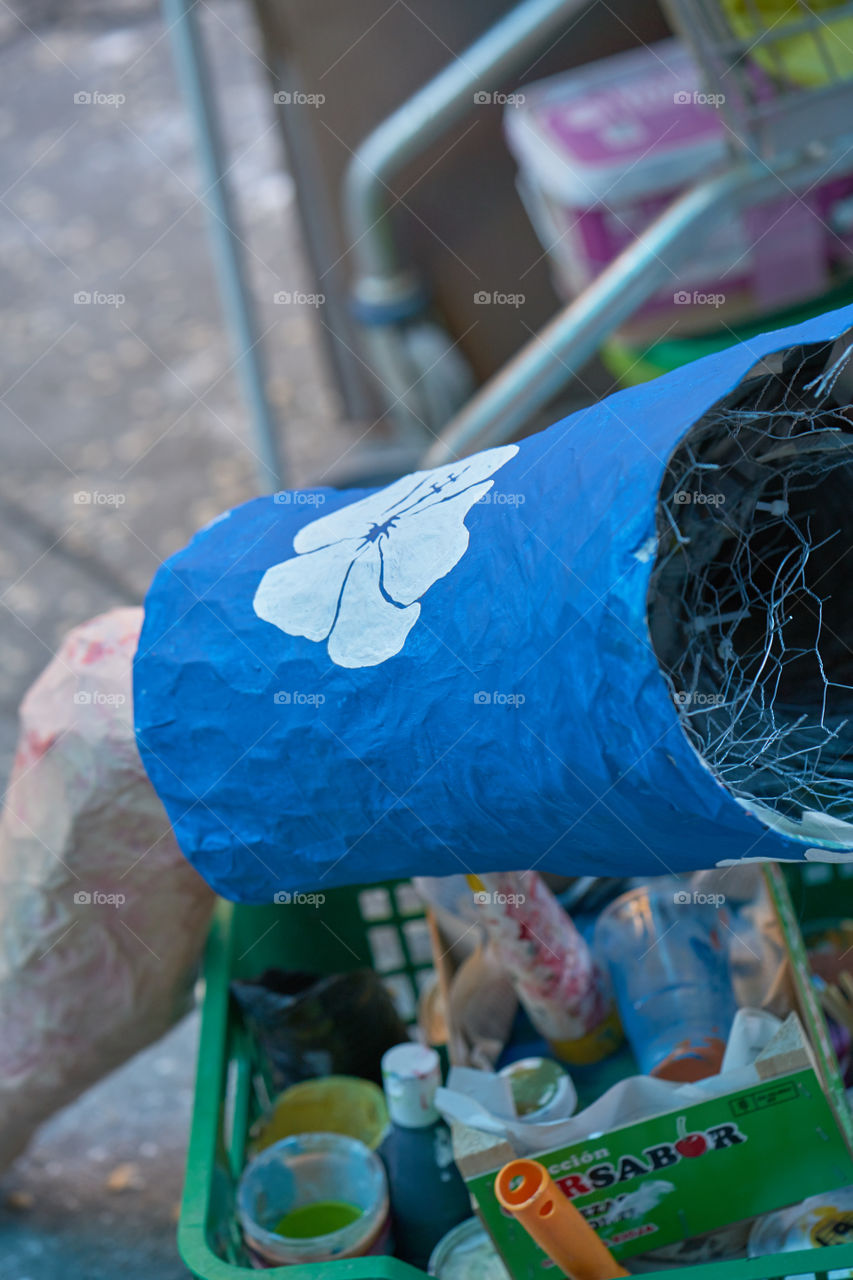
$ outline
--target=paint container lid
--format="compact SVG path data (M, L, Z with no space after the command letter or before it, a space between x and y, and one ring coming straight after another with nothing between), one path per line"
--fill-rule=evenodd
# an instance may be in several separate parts
M524 1122L537 1123L571 1116L578 1100L571 1079L560 1065L551 1058L528 1057L508 1064L497 1073L509 1081L517 1117Z
M422 1128L433 1124L440 1118L433 1099L442 1080L439 1054L430 1047L409 1042L391 1048L383 1055L381 1064L384 1089L391 1121L405 1128Z
M749 1237L748 1252L751 1258L773 1254L848 1243L853 1239L853 1185L810 1197L799 1204L757 1219Z
M298 1083L286 1090L274 1100L271 1110L254 1125L250 1137L250 1154L254 1155L277 1141L296 1133L323 1131L342 1134L359 1139L374 1151L380 1144L389 1126L389 1116L385 1098L381 1089L371 1081L351 1076L331 1075Z
M510 1280L510 1275L499 1255L492 1240L478 1219L472 1216L459 1224L443 1236L434 1249L429 1259L428 1275L443 1280Z

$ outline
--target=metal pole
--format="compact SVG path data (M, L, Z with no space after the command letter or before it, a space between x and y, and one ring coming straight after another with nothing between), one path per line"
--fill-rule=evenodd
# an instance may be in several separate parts
M249 411L255 447L256 471L261 492L275 491L282 486L282 466L276 428L266 394L263 362L254 316L254 308L243 265L243 247L237 233L231 193L226 174L225 151L198 20L198 0L163 0L163 13L171 34L178 77L192 118L202 179L201 201L208 215L208 227L225 318L236 357L235 367Z
M776 171L761 163L738 164L694 186L664 211L641 237L620 254L575 301L561 311L535 336L474 396L427 451L421 465L438 466L472 451L514 439L529 423L533 414L548 404L616 328L658 289L674 279L673 265L685 262L698 238L715 217L730 217L744 208L830 177L835 169L843 167L845 152L799 159Z
M368 306L377 295L376 281L398 279L406 276L393 242L387 213L390 181L406 162L424 150L475 106L475 91L492 91L516 71L528 56L540 48L571 14L586 7L590 0L524 0L486 32L380 124L363 141L348 164L344 185L344 211L357 270L356 294L364 293Z

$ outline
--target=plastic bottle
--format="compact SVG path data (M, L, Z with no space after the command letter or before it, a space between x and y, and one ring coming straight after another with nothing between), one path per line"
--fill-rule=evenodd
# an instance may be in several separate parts
M536 871L522 871L468 877L489 936L516 989L517 995L537 1031L548 1041L555 1056L573 1065L592 1064L615 1050L622 1041L622 1033L607 979L599 970L583 937Z
M382 1075L391 1123L390 1129L378 1152L386 1166L390 1191L392 1226L396 1256L426 1271L432 1249L447 1231L471 1215L470 1197L453 1160L450 1130L436 1109L434 1099L441 1080L439 1056L433 1048L407 1042L388 1050L382 1057Z

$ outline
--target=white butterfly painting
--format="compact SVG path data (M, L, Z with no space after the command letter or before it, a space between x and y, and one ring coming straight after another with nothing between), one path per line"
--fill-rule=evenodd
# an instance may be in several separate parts
M327 644L329 659L343 668L376 666L399 653L420 614L420 599L463 558L470 541L464 517L491 490L494 474L519 451L516 444L487 450L455 463L405 476L385 488L304 525L293 538L294 556L267 569L252 600L256 615L289 635Z

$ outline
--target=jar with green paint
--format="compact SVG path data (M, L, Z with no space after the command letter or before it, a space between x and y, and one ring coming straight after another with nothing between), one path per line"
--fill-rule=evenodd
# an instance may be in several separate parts
M246 1246L255 1264L263 1268L289 1264L318 1262L390 1252L388 1186L382 1162L362 1141L341 1134L316 1132L293 1135L272 1144L247 1165L237 1189L237 1211Z

